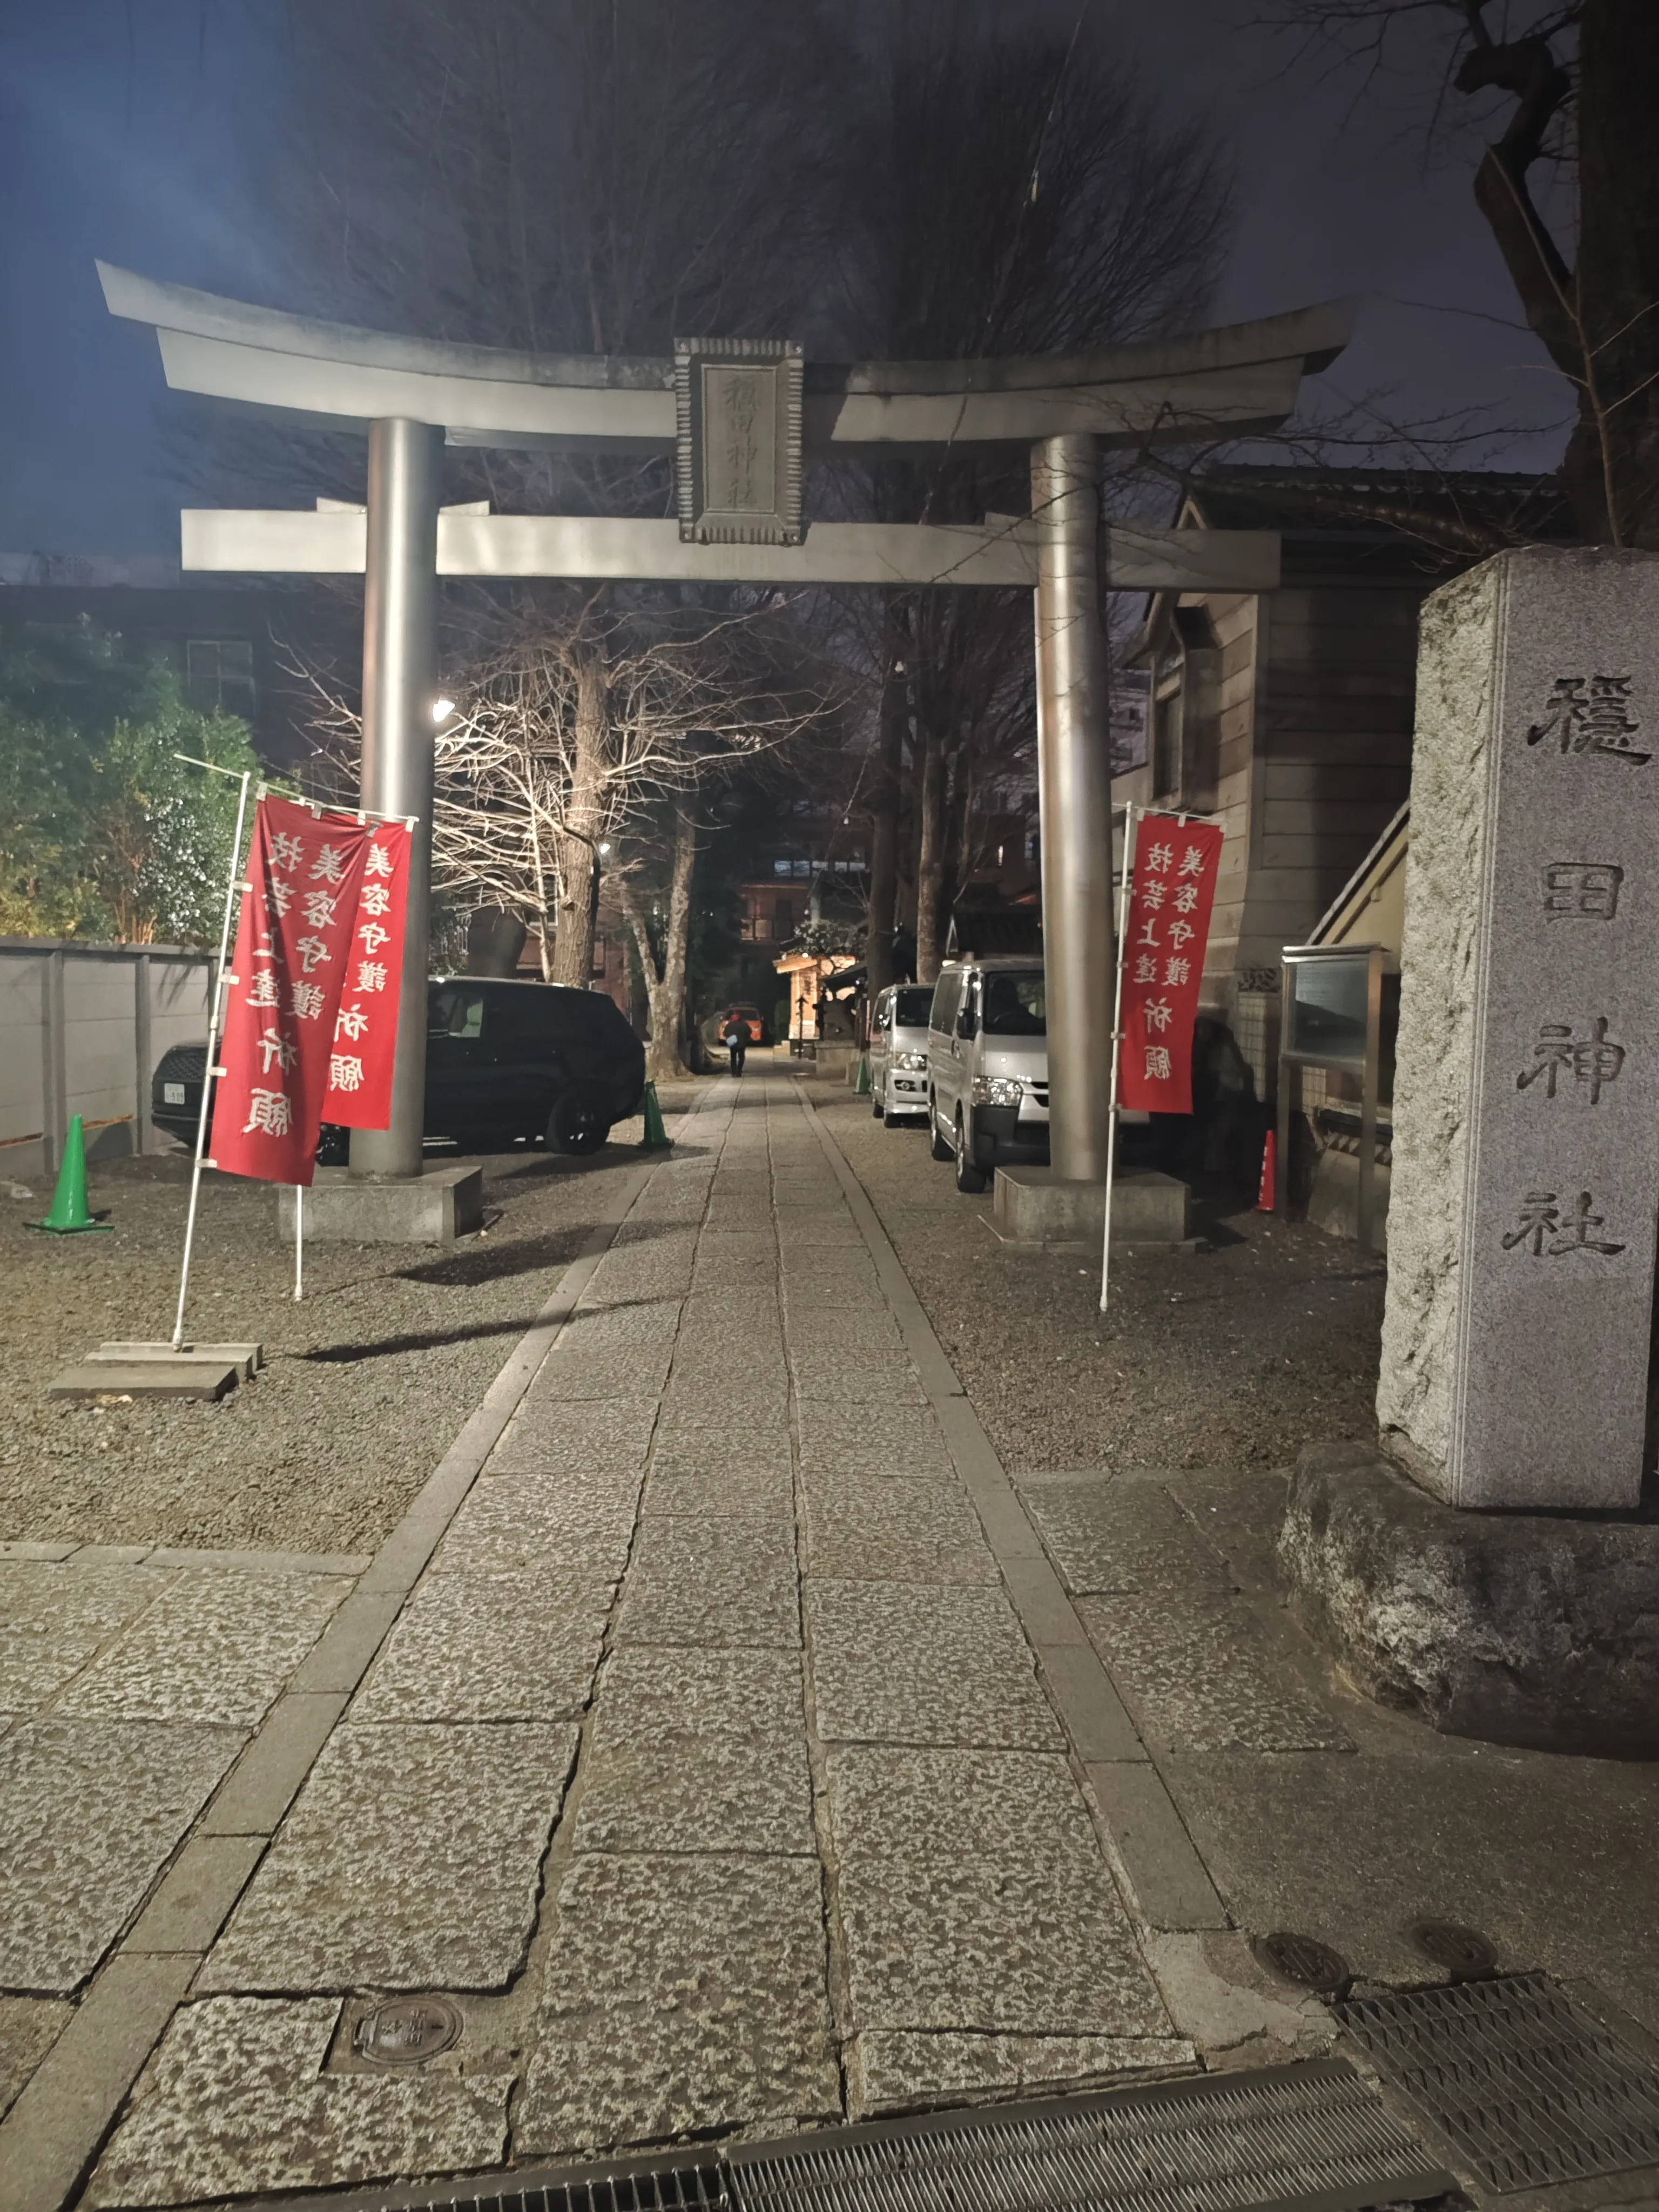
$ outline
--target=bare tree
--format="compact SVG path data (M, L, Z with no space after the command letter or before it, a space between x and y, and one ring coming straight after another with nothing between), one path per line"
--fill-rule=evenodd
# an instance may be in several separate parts
M912 0L884 18L863 151L860 224L848 311L854 349L903 359L1076 351L1191 323L1202 311L1225 231L1227 182L1212 143L1197 125L1163 123L1131 64L1086 13L1068 38L975 0ZM919 975L936 974L953 898L963 878L975 790L1010 772L1034 742L1030 594L945 587L908 595L883 613L854 613L879 709L872 774L863 799L874 804L869 932L873 981L887 979L902 866L885 852L900 752L907 749ZM1024 512L1030 500L1025 457L957 450L924 464L898 460L872 467L846 496L887 520L977 520L988 511Z
M1255 19L1292 32L1361 73L1362 88L1374 88L1395 61L1419 60L1425 39L1434 46L1456 123L1481 133L1502 124L1476 160L1474 193L1504 257L1526 320L1577 392L1577 418L1563 467L1566 491L1581 537L1617 545L1659 546L1659 162L1652 155L1652 118L1659 108L1659 10L1648 0L1268 0ZM1447 102L1437 99L1425 126L1443 137L1449 131ZM1540 182L1553 179L1565 188L1547 196Z

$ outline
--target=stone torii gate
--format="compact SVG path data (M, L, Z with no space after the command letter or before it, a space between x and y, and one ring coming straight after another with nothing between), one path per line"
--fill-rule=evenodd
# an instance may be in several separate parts
M352 1176L398 1184L422 1176L437 579L441 575L840 585L1023 586L1035 592L1040 817L1053 1164L1060 1179L1098 1183L1105 1174L1112 997L1111 853L1105 648L1097 611L1100 589L1271 591L1279 580L1277 534L1100 526L1097 449L1272 428L1292 410L1303 375L1329 365L1350 337L1351 309L1339 301L1253 323L1076 356L949 362L817 363L787 342L683 341L672 359L536 355L396 336L277 313L100 264L109 311L155 329L170 387L283 414L302 426L368 433L367 507L319 502L319 511L184 511L181 553L185 569L364 574L362 804L419 819L428 856L412 882L391 1127L352 1134ZM802 460L952 446L1030 448L1032 514L970 526L807 522L801 516ZM677 461L678 519L501 516L438 504L444 442L454 445L659 454Z

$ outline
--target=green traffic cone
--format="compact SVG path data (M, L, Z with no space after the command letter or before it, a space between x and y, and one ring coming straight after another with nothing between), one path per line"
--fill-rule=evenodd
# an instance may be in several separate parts
M855 1095L861 1097L868 1096L871 1089L870 1067L867 1057L861 1055L858 1063L855 1086Z
M27 1225L57 1235L96 1231L108 1231L110 1224L94 1219L88 1208L82 1116L76 1115L70 1122L64 1157L51 1209L44 1220Z
M653 1081L648 1081L645 1087L643 1110L644 1130L638 1149L653 1150L669 1148L672 1141L666 1133Z

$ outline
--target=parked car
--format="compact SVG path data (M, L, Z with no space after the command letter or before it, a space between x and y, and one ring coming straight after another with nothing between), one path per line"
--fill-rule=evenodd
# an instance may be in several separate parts
M1027 957L1008 956L945 965L934 989L929 1015L927 1109L934 1159L955 1159L957 1189L969 1194L981 1192L997 1165L1048 1161L1049 1126L1044 970Z
M878 993L872 1006L869 1041L872 1111L890 1128L906 1119L923 1117L927 1111L928 1022L933 993L930 986L906 984L890 987Z
M501 1150L520 1138L543 1139L553 1151L588 1154L603 1146L612 1124L639 1111L644 1090L644 1048L612 1000L601 994L535 982L462 976L434 980L429 986L424 1133L455 1140L467 1152ZM152 1087L152 1117L156 1125L193 1146L206 1063L203 1045L173 1047L156 1066ZM345 1132L325 1130L321 1158L343 1158Z

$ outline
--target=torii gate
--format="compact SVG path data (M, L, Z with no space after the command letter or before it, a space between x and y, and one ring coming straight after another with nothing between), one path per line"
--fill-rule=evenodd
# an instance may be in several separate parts
M352 1134L352 1175L394 1182L422 1175L437 579L439 575L1034 588L1038 690L1039 799L1053 1166L1062 1179L1099 1182L1106 1173L1112 995L1111 854L1106 666L1097 593L1105 589L1267 592L1279 582L1278 534L1127 527L1100 528L1097 448L1272 428L1291 412L1303 375L1329 365L1352 333L1348 303L1091 354L963 362L809 363L787 343L704 340L681 343L673 359L545 356L396 336L274 313L97 264L111 313L155 327L170 387L273 410L313 427L368 432L367 507L319 501L319 511L183 511L184 568L365 574L362 803L379 811L419 817L428 854L411 886L391 1127ZM967 444L1030 447L1032 514L970 526L802 522L801 459ZM494 516L478 507L439 507L444 442L455 445L658 453L677 457L679 519Z

